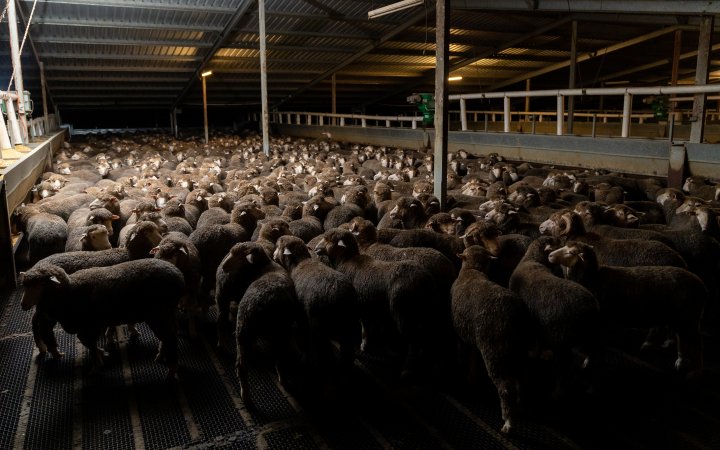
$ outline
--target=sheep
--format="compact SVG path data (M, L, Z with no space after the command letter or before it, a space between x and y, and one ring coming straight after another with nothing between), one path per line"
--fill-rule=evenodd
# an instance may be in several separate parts
M130 235L140 222L152 222L157 226L158 232L162 235L168 231L167 224L161 214L157 212L145 212L140 215L137 222L128 224L120 230L117 242L119 248L127 247L128 238Z
M529 310L532 324L531 332L536 341L538 349L548 349L553 352L556 375L556 386L555 395L561 395L565 379L572 364L572 348L577 347L587 355L583 365L587 366L592 360L598 348L600 313L598 302L589 290L576 282L558 277L547 256L561 245L556 237L542 236L533 242L511 276L509 282L509 289L517 294L523 301Z
M484 273L493 257L489 251L477 245L472 245L464 250L458 257L462 260L462 267L451 289L451 306L453 325L460 341L481 353L488 374L497 389L504 423L501 429L502 433L510 433L516 415L516 407L519 402L519 384L524 371L527 340L526 336L529 329L529 313L524 303L515 293L490 281Z
M330 341L335 340L340 346L340 364L346 371L351 366L355 355L355 350L359 347L361 334L359 304L357 294L349 277L327 266L318 260L313 258L304 242L295 236L281 236L277 241L277 245L272 258L288 270L295 287L296 296L304 308L308 323L310 360L321 367L331 366L333 359Z
M56 215L40 211L34 204L28 205L22 204L15 209L10 217L11 230L13 234L25 233L26 238L21 242L23 250L17 252L31 265L46 256L64 251L64 244L60 241L67 240L68 232L67 224L62 218Z
M408 260L416 262L428 270L434 278L439 294L448 295L452 284L457 276L454 263L439 251L433 248L421 247L410 247L400 248L377 242L377 230L371 221L357 217L350 222L348 228L356 238L363 253L381 261L397 261Z
M504 287L508 286L510 277L517 266L524 256L533 239L527 236L519 234L501 234L494 224L482 220L478 220L469 226L462 238L466 248L474 245L478 245L488 250L490 254L496 257L490 263L486 273L490 280Z
M592 246L578 241L568 241L565 246L550 253L548 257L549 261L563 265L566 278L581 284L591 291L599 303L603 317L609 321L635 327L661 327L668 326L677 337L677 358L674 365L677 370L682 370L693 365L700 369L702 364L700 335L698 331L699 320L708 297L706 288L700 278L684 269L670 266L664 267L641 266L633 267L614 267L600 264L598 257Z
M250 240L258 221L266 216L253 202L240 202L234 207L230 216L230 222L222 225L210 225L199 227L190 234L190 239L199 252L202 263L202 285L204 292L210 292L215 285L215 276L218 265L234 244Z
M89 226L77 228L69 237L65 247L65 252L74 251L93 251L106 250L112 248L109 238L109 234L107 229L104 225L98 224L94 224Z
M414 229L423 227L427 219L422 203L417 198L406 196L398 199L393 209L384 215L378 224L378 229L389 228Z
M687 268L687 265L679 253L663 243L656 241L648 241L640 239L617 239L605 238L591 232L586 231L581 217L575 212L568 210L562 210L555 213L547 220L540 225L541 233L557 237L561 236L573 240L580 240L594 246L599 259L603 264L626 267L633 266L671 266Z
M349 276L358 295L361 309L361 320L364 332L361 349L367 353L380 345L382 333L396 331L406 347L405 360L402 375L406 377L414 374L420 361L429 349L429 343L433 342L436 330L446 324L442 322L450 317L442 318L442 305L438 305L435 283L430 273L416 263L409 261L391 262L379 261L367 255L360 254L358 243L350 231L337 228L325 232L315 249L316 253L327 255L333 268Z
M82 207L79 211L83 211L86 215L81 223L80 217L76 217L72 226L68 224L68 235L65 247L65 251L74 251L81 250L79 243L83 235L87 233L89 227L93 225L100 225L106 227L106 237L111 247L112 245L112 237L114 233L113 223L120 218L104 208L90 210ZM102 249L95 246L90 246L96 249ZM70 221L74 221L72 215Z
M463 251L465 247L463 241L459 237L438 233L427 229L397 230L390 234L382 233L389 230L382 230L378 229L378 242L386 243L398 248L417 247L425 247L432 248L439 251L453 263L457 267L461 266L457 255Z
M192 233L193 229L187 220L185 214L185 204L177 199L171 199L166 203L161 212L162 215L167 225L168 231L178 231L188 236Z
M281 236L290 235L289 223L280 218L272 218L267 220L261 225L256 242L263 246L268 256L272 258L276 247L276 242Z
M91 195L83 193L79 193L66 197L62 197L56 196L48 198L46 202L38 202L37 207L39 211L59 216L65 221L67 221L73 211L93 201L95 197Z
M332 205L328 201L320 194L313 197L303 205L302 218L289 222L289 228L292 235L299 237L305 242L309 241L313 238L323 233L323 222L328 212L332 209Z
M247 407L252 407L253 403L250 395L247 360L250 345L259 337L264 337L269 341L275 354L276 368L280 383L287 374L287 369L292 353L291 345L292 329L302 315L302 309L296 297L292 280L284 268L270 259L259 244L252 242L245 242L234 245L220 263L217 269L216 301L218 305L218 345L222 346L226 338L230 303L237 301L236 334L237 355L235 366L240 383L240 396Z
M24 290L21 302L22 309L27 311L34 306L46 316L58 321L67 333L76 334L83 345L90 351L94 370L99 369L102 363L104 351L97 346L97 340L104 328L130 322L146 322L161 343L156 360L163 360L168 366L168 378L173 378L177 370L177 334L175 316L178 300L184 288L182 272L166 261L147 259L121 263L115 266L86 269L69 275L60 267L50 264L37 265L21 275Z
M201 263L198 251L187 236L178 232L169 232L150 252L154 258L169 262L175 266L183 273L186 290L179 304L180 312L191 316L201 313L206 313L210 305L209 299L202 296L200 291L201 275L200 271ZM194 321L190 320L190 335L195 336Z

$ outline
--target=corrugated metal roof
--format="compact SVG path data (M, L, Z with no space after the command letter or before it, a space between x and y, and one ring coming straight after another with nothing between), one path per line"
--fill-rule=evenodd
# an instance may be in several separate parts
M179 100L178 106L197 104L201 86L194 74L203 67L216 72L207 82L218 103L259 104L259 48L257 3L252 0L48 0L38 3L29 33L40 60L44 62L47 80L55 104L62 111L63 105L137 106L168 109ZM400 104L411 90L432 88L435 60L435 17L432 2L369 21L367 11L388 4L392 0L266 0L268 77L271 102L283 109L300 109L317 105L315 94L328 91L330 74L335 73L338 80L338 110L351 111L391 97ZM578 20L578 52L593 52L675 24L695 23L675 16L600 14L582 15L559 11L488 11L481 8L453 9L449 59L465 80L450 87L455 92L477 91L569 59L570 19ZM630 67L643 65L673 53L671 33L645 44L641 43L581 64L585 71L593 74L593 82L621 73L624 80ZM28 44L24 56L26 85L32 92L39 92L39 72ZM540 76L532 87L568 87L565 70ZM646 71L637 71L635 79L668 80L670 68L667 64L653 68L651 78ZM0 87L10 75L8 46L0 49ZM683 36L683 53L696 49L698 33L687 28ZM20 15L28 17L34 0L19 0ZM0 39L8 40L7 26L0 26ZM231 29L226 29L239 11L245 11ZM357 95L367 88L367 96ZM211 56L209 51L220 44Z

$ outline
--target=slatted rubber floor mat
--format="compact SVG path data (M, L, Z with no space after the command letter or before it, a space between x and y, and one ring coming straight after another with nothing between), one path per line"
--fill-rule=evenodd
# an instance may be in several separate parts
M301 395L294 396L279 385L272 363L259 355L253 360L250 378L256 409L246 409L239 397L239 385L235 375L233 350L216 350L212 319L200 325L198 338L190 338L181 330L179 379L174 383L165 382L166 367L154 362L158 342L144 324L137 340L122 339L118 346L108 346L109 356L101 372L90 375L88 357L75 338L56 328L59 345L66 354L62 359L33 360L36 353L30 329L31 312L20 311L18 291L0 294L0 449L164 449L168 448L287 449L339 449L343 450L416 449L716 449L720 448L720 387L718 346L709 341L707 371L703 378L689 383L678 378L669 368L667 355L647 355L632 351L635 341L620 349L614 341L591 394L579 390L562 401L555 401L542 389L543 379L530 380L524 416L509 437L498 432L501 424L497 395L487 380L472 388L456 376L433 386L405 386L391 376L386 360L361 354L334 402L318 403Z

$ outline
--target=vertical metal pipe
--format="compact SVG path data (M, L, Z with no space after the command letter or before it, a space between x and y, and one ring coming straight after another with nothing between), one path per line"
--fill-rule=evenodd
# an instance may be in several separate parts
M435 111L434 122L435 128L434 151L434 194L439 200L441 209L445 208L446 202L447 170L448 136L448 85L449 63L450 13L451 13L450 0L436 0L436 61L435 84Z
M536 134L536 125L535 114L533 114L530 116L531 120L531 134Z
M16 145L28 142L27 136L27 119L25 115L24 102L24 89L19 41L18 36L16 8L15 1L7 0L7 10L9 29L11 53L13 69L15 89L17 93L17 105L18 119L20 123L21 138L21 142L15 142Z
M461 128L462 131L467 131L468 127L467 126L467 117L466 104L466 100L462 98L460 100Z
M331 78L331 94L332 100L331 98L332 103L331 108L332 106L332 113L335 114L337 113L336 106L336 74L333 74ZM334 118L333 121L335 120Z
M261 98L262 120L261 120L263 144L263 151L265 155L269 155L269 125L268 114L267 69L266 46L266 29L265 6L265 0L258 0L259 40L260 38L260 64L261 86Z
M564 96L558 94L557 98L557 102L556 133L559 136L563 135L564 111Z
M503 128L505 133L508 133L510 130L511 119L510 110L510 98L506 96L503 99Z
M704 85L708 83L709 69L709 61L711 50L711 43L714 24L714 16L702 16L700 26L700 32L695 77L695 85ZM696 94L694 97L693 108L691 120L691 130L689 142L694 143L703 143L705 127L705 115L707 94Z
M596 136L596 130L597 114L593 114L592 119L592 128L591 135L594 139Z
M527 114L530 110L530 98L531 97L527 96L525 98L525 111ZM531 89L531 79L527 79L526 82L526 91L530 91Z
M485 113L484 118L484 131L487 132L488 130L488 113Z
M206 77L201 77L202 81L202 85L203 107L204 129L204 141L206 144L209 143L208 116L207 111L207 104L206 81Z
M569 87L571 89L575 88L576 83L577 61L577 31L578 33L577 21L572 21L571 45L570 60ZM574 120L574 112L575 96L568 96L568 109L567 130L568 134L573 134Z
M624 98L623 110L622 125L622 137L625 138L629 137L632 103L632 94L625 93Z
M45 124L45 132L49 132L50 128L48 117L47 92L47 87L45 74L44 69L44 63L41 61L39 64L41 80L42 106L43 104L43 120Z

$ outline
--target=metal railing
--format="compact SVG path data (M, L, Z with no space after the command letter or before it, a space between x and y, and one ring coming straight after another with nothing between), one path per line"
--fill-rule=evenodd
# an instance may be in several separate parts
M317 125L322 126L326 125L345 126L359 126L363 128L370 127L382 127L391 128L394 124L402 127L407 123L412 130L417 128L418 122L422 122L422 116L390 116L347 114L320 113L302 112L272 112L270 115L271 122L282 124L311 125Z
M503 99L503 132L509 132L513 114L510 109L511 98L546 97L555 97L557 106L554 114L556 118L565 116L564 106L566 97L583 96L623 96L623 110L621 116L622 130L621 137L629 137L629 133L632 114L632 96L637 95L655 96L666 95L697 94L720 93L720 85L695 85L691 86L669 86L647 87L607 88L571 89L527 91L492 92L450 95L448 100L460 102L460 112L461 130L468 130L466 101L476 99ZM556 120L556 135L563 135L564 120ZM572 116L581 116L578 112Z

